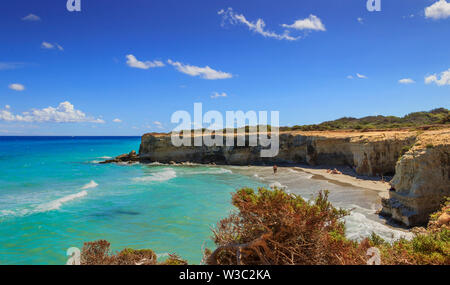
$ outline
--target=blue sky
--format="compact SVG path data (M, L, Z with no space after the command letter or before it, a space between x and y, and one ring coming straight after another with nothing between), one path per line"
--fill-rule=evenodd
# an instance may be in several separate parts
M16 0L3 3L0 12L0 135L140 135L146 132L171 130L170 117L177 110L193 111L193 102L202 102L204 110L280 111L280 125L311 124L346 116L358 117L377 114L402 116L410 112L450 106L450 2L443 0L381 0L382 12L368 12L365 0L304 0L270 1L266 0L226 1L203 0L189 1L170 0L158 1L81 0L82 12L67 12L65 0Z

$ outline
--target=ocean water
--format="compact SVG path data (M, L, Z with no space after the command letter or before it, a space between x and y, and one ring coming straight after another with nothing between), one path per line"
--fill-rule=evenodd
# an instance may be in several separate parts
M0 137L0 264L63 264L67 261L66 250L71 247L81 248L84 242L105 239L111 243L113 251L129 247L137 249L150 248L162 256L175 252L195 265L201 262L202 247L213 247L210 228L232 211L231 192L245 186L254 187L275 185L285 187L286 191L310 198L322 189L330 189L330 200L337 206L355 210L346 218L347 236L358 240L374 232L391 241L409 233L387 226L375 213L379 204L379 196L372 191L334 184L326 181L312 179L311 175L279 167L279 172L275 177L270 167L246 167L142 165L97 164L102 160L139 148L140 137L66 137L62 138L48 137Z
M101 165L95 162L139 148L140 137L126 138L22 138L0 137L0 264L63 264L67 261L66 250L70 247L82 247L84 242L105 239L111 242L113 251L129 247L138 249L149 248L162 255L174 252L194 263L200 263L202 246L213 246L210 227L214 226L220 218L227 216L232 208L230 203L231 193L241 186L262 186L261 182L219 167L172 167L161 165Z

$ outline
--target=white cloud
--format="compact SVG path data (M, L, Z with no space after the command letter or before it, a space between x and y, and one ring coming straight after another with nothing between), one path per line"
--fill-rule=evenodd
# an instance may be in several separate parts
M10 83L9 88L16 91L23 91L25 90L25 86L21 84L15 83L11 84Z
M450 17L450 3L449 3L445 0L440 0L430 6L425 8L425 17L427 18L431 18L436 20L439 19L445 19Z
M33 14L30 14L22 18L23 21L39 21L42 19L38 16Z
M7 70L19 68L23 66L24 65L23 63L9 62L0 62L0 70Z
M155 60L156 61L147 61L143 62L138 60L137 59L134 55L130 54L128 55L126 55L127 61L128 62L126 62L129 67L142 69L146 69L165 66L163 62Z
M411 84L416 82L412 79L410 78L402 78L404 79L400 79L398 82L401 84Z
M345 78L350 79L356 79L354 78L363 79L367 79L368 77L359 73L356 73L356 75L349 75Z
M222 97L227 97L227 94L224 92L220 93L216 92L214 92L212 96L211 94L211 98L214 99L216 99Z
M153 122L153 124L159 129L164 129L163 124L161 122L157 121Z
M311 14L308 18L297 20L292 24L291 25L283 24L282 26L286 28L290 28L298 30L305 30L322 31L326 31L326 29L321 20L316 16Z
M83 112L75 109L71 103L66 101L59 104L58 107L49 107L42 109L33 109L28 112L24 112L20 114L14 114L7 108L4 110L0 110L0 120L11 122L40 122L72 123L79 122L100 123L104 123L105 121L99 118L95 118L88 116Z
M359 17L358 16L357 21L362 24L364 23L364 22L363 18Z
M41 47L45 49L53 49L54 47L54 45L50 43L44 41L43 43L42 41Z
M434 83L439 86L450 85L450 68L446 71L441 72L440 77L439 79L439 75L435 74L425 77L425 83L428 84Z
M116 123L120 123L123 121L117 118L112 121Z
M367 79L368 77L364 75L357 73L356 72L356 76L361 79Z
M41 47L41 48L46 49L54 49L56 48L61 51L64 50L62 46L57 43L51 44L53 43L45 42L46 41L42 42Z
M247 26L250 30L259 34L265 37L278 39L279 40L286 40L293 41L299 39L299 37L294 37L290 36L288 31L286 31L282 34L278 34L274 32L268 31L264 29L266 25L262 19L259 19L255 22L251 22L246 19L244 15L240 14L236 14L230 6L228 9L218 11L218 14L222 16L223 21L223 25L226 21L234 25L239 23Z
M5 105L5 109L10 109L10 105Z
M181 62L175 62L169 59L168 63L173 66L180 72L187 74L191 76L199 76L204 79L212 80L221 79L225 79L232 78L232 74L220 71L215 70L209 67L210 66L202 67L195 66L179 63Z

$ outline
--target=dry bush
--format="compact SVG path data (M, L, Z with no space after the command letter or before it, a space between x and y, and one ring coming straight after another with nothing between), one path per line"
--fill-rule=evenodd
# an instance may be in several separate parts
M261 187L256 194L252 189L244 188L235 193L232 198L233 205L237 207L238 213L232 214L218 223L217 228L213 230L215 242L218 248L213 252L206 250L205 255L206 264L234 265L257 265L268 264L272 265L305 264L365 264L365 254L368 246L368 242L359 244L348 240L344 235L344 224L340 219L348 214L348 211L334 208L328 200L328 192L321 192L313 202L307 202L300 197L288 194L281 190L276 189L272 191Z
M176 255L170 254L168 259L160 263L158 263L156 254L152 250L148 249L134 250L135 249L126 248L115 254L111 254L110 243L105 240L99 240L97 241L84 243L81 253L81 265L187 265L186 261L181 259Z

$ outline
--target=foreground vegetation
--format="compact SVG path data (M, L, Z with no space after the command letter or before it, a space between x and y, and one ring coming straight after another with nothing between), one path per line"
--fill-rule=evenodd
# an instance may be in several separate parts
M217 247L214 251L205 249L203 263L210 265L318 265L347 265L366 264L369 258L367 254L369 249L376 248L380 255L380 263L392 265L443 264L450 265L450 198L443 206L442 210L432 215L428 227L415 229L417 235L411 240L401 239L391 244L374 234L360 242L350 240L345 237L345 225L342 218L349 214L349 211L335 208L328 200L328 192L321 192L315 200L310 202L302 198L277 189L271 190L261 188L256 192L248 187L233 193L232 202L237 211L219 222L213 232L213 238ZM81 255L81 264L116 264L175 265L188 263L173 254L164 262L158 262L154 251L125 249L115 254L110 254L109 243L105 241L98 241L84 245Z

